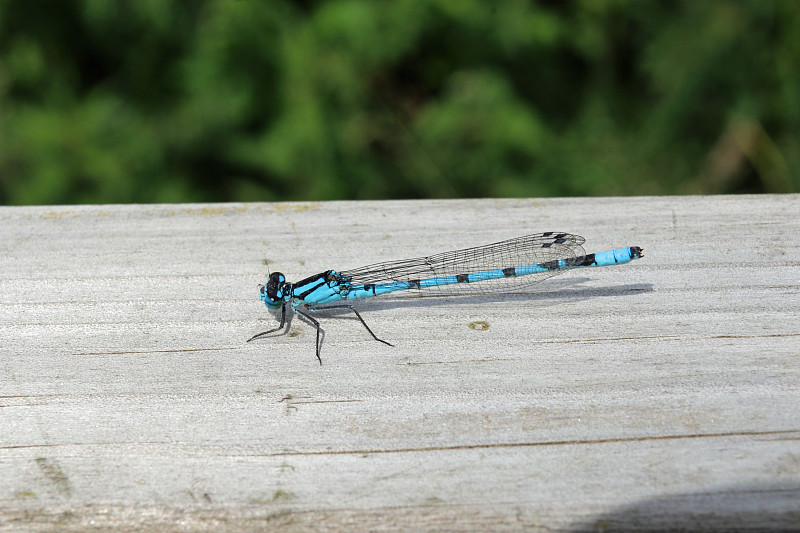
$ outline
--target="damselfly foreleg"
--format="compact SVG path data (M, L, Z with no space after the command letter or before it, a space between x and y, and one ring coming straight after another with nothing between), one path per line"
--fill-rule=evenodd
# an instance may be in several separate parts
M281 306L281 316L280 325L276 328L257 334L246 341L248 342L260 338L280 330L284 328L286 321L286 304Z

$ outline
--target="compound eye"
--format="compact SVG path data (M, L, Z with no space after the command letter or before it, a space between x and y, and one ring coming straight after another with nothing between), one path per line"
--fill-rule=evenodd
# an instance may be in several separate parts
M275 272L270 275L268 281L264 290L266 291L266 296L271 302L276 303L283 301L283 287L285 283L285 276L279 272Z

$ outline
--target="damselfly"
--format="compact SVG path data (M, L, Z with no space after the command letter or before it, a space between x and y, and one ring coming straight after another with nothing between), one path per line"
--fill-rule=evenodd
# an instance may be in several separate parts
M439 295L492 294L514 291L541 281L569 269L623 264L643 256L642 248L633 246L587 255L581 245L586 241L583 237L567 233L548 232L520 237L478 247L446 252L431 256L380 263L345 271L328 270L294 283L287 282L285 276L279 272L271 273L265 286L260 286L260 298L268 308L281 311L280 325L276 328L254 335L248 342L283 329L286 322L286 308L290 303L293 311L310 321L316 327L316 355L321 365L320 350L320 323L308 313L324 310L343 308L352 310L372 337L379 342L392 346L389 342L377 337L352 304L329 305L337 302L368 298L394 292L410 290Z

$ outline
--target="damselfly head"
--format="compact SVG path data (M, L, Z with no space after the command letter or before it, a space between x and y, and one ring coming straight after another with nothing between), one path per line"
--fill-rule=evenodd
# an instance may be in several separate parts
M284 287L286 279L284 275L280 272L276 272L269 275L269 276L266 286L261 288L261 298L265 303L266 305L272 309L277 309L283 305L285 296L284 291Z

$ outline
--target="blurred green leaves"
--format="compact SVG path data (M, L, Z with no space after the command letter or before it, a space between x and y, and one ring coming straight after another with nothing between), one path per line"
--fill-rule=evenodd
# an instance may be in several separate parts
M800 191L800 4L791 0L673 0L669 1L589 0L554 2L457 0L217 1L8 0L0 3L0 204L221 201L762 192Z

